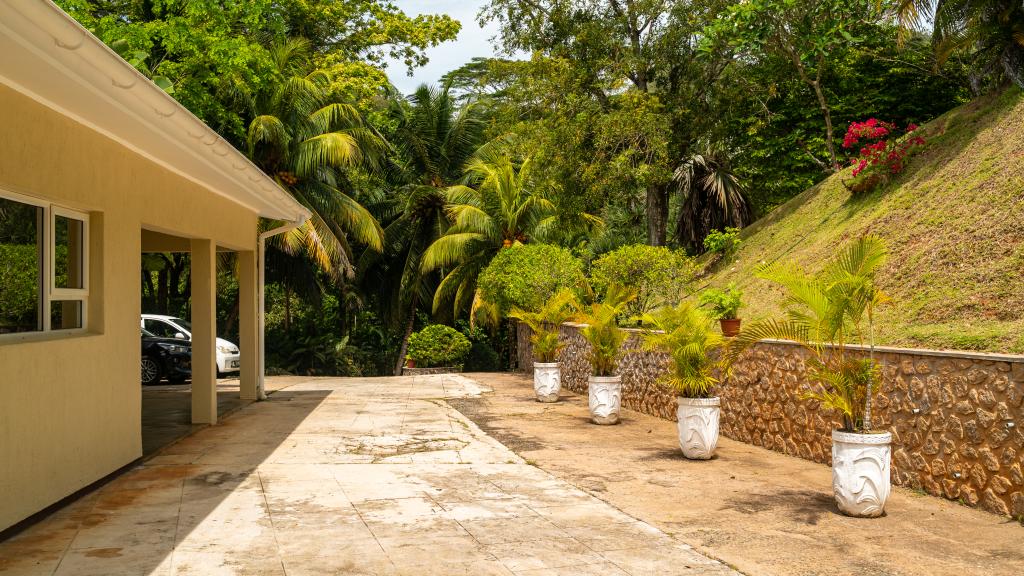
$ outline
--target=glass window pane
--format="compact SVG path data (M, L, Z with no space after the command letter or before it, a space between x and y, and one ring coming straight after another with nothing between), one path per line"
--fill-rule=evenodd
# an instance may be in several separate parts
M82 328L82 301L51 301L51 330L62 330Z
M44 212L42 208L0 197L0 334L37 331L42 330L42 246Z
M54 260L55 266L55 288L84 289L84 222L73 218L57 215L54 220L55 248Z

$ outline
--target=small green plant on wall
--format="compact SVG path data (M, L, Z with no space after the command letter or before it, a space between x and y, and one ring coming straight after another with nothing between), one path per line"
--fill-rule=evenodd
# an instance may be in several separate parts
M560 325L570 319L579 309L579 303L574 291L565 288L554 295L537 312L529 312L516 308L510 313L510 317L520 320L529 326L532 332L531 339L533 354L538 363L549 363L556 362L563 345L559 336L559 329Z
M708 398L712 396L712 388L719 382L716 373L721 366L711 356L723 347L725 340L713 327L714 321L705 313L690 302L684 301L677 306L658 309L645 317L644 324L651 327L643 335L645 349L652 351L665 351L670 357L669 372L662 378L662 382L686 398Z
M700 298L700 304L709 309L711 314L715 319L724 320L738 319L738 312L742 305L742 293L734 284L730 284L726 289L718 289L712 288L703 292Z
M418 367L460 366L463 360L470 351L472 344L466 336L451 327L436 324L427 326L420 331L410 336L408 352L408 358L414 361Z
M576 320L587 325L579 333L590 345L591 349L588 359L592 367L592 376L613 376L617 368L627 333L617 326L617 318L625 312L627 306L636 296L635 292L614 283L608 287L603 300L592 304L576 316Z

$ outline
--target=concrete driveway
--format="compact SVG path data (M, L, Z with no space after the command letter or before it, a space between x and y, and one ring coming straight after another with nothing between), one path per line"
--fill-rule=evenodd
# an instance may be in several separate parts
M729 568L519 458L447 404L444 399L472 397L482 392L475 382L459 375L370 379L310 379L287 386L266 401L246 406L218 425L203 430L161 451L148 461L0 545L0 574L112 575L128 574L369 575L675 575L736 574Z

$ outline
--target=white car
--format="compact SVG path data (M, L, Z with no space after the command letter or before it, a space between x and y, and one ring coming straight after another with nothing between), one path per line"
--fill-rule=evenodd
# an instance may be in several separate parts
M158 337L183 339L191 341L191 325L189 321L171 316L147 314L141 314L141 327ZM236 345L220 338L216 338L216 361L218 375L233 372L238 372L240 368L240 351Z

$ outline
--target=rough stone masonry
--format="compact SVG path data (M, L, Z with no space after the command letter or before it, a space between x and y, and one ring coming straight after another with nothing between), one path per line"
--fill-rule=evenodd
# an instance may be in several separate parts
M893 432L893 483L1004 515L1024 518L1024 356L1016 356L886 348L878 348L875 353L884 373L873 404L873 427ZM769 342L758 344L736 365L730 378L717 388L722 401L721 432L727 437L828 465L831 459L831 430L839 426L838 418L820 409L819 403L801 396L814 385L807 380L805 362L808 353L793 343ZM667 367L668 355L641 351L637 333L629 336L620 369L623 379L623 406L674 421L676 404L674 392L657 383ZM575 325L563 325L560 333L566 345L560 355L563 386L585 395L590 368L587 359L588 347ZM532 364L528 326L518 326L519 366L528 372Z

